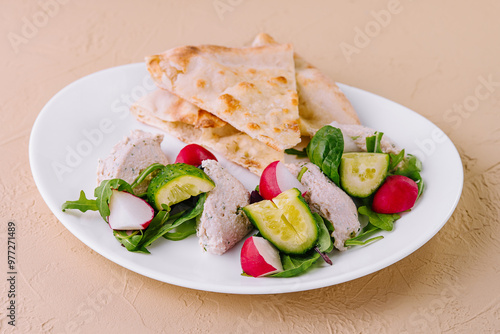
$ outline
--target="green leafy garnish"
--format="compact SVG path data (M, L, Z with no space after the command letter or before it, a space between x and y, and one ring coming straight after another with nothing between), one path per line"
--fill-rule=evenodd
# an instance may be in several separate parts
M68 209L76 209L81 211L82 212L91 211L95 211L99 210L96 199L87 199L85 194L83 190L81 190L79 199L75 201L66 201L62 206L62 210L63 212Z
M112 190L125 191L129 192L130 194L134 194L132 187L125 181L121 179L111 179L102 181L100 185L95 189L94 194L96 198L98 209L102 218L107 222L107 218L110 214L109 203L112 193Z
M402 165L393 171L392 174L397 175L402 175L408 177L417 183L418 189L418 197L420 197L424 189L424 182L422 177L420 173L422 170L422 164L420 160L414 155L408 154L404 159Z
M366 144L367 152L372 153L383 153L381 147L381 141L383 134L382 132L375 132L374 136L366 137Z
M308 169L307 167L303 166L300 171L297 177L297 178L300 183L303 175Z
M389 153L390 161L390 163L388 169L390 171L394 170L403 159L404 159L405 155L405 150L403 149L397 154Z
M370 223L368 223L358 235L345 241L345 246L365 245L369 243L373 242L377 240L383 239L383 236L379 236L364 240L363 239L372 234L376 232L381 230L381 229L375 226Z
M133 182L131 185L132 190L134 188L143 182L146 178L148 176L154 172L165 167L165 166L159 163L153 163L153 164L149 166L141 172Z
M143 237L142 231L134 231L130 233L126 231L113 230L113 234L115 237L128 251L141 253L150 254L150 252L144 247L137 247Z
M304 272L308 269L321 257L319 253L315 252L312 252L311 255L299 256L293 256L285 254L281 255L281 259L284 271L270 275L270 277L291 277L296 276Z
M344 142L342 133L340 129L327 125L318 130L309 143L306 150L310 161L318 166L323 172L326 175L338 186L340 182L340 179L338 170L340 165L341 158L344 148Z
M66 201L62 206L62 211L69 209L76 209L85 212L89 210L92 211L98 211L103 219L107 222L107 218L110 214L109 206L109 202L112 194L112 190L125 191L134 194L132 187L125 181L121 179L111 179L102 181L100 185L94 190L94 195L97 199L87 199L83 191L80 192L80 198L76 201Z
M149 253L147 249L153 242L162 236L170 240L181 240L191 235L196 232L196 218L201 215L206 197L206 192L196 198L195 206L188 209L183 209L187 206L182 202L177 205L183 205L182 211L170 216L170 212L163 210L159 211L145 230L139 231L135 231L130 235L125 231L114 231L115 238L126 247L126 249L132 252ZM175 229L175 232L169 232ZM172 210L176 210L174 206ZM185 224L188 226L183 226Z
M192 219L187 221L186 221L182 224L178 226L172 231L168 232L163 235L163 237L169 240L176 241L182 240L196 233L197 221L196 217Z
M324 253L328 253L332 251L334 246L332 240L331 236L327 227L323 219L319 214L315 213L313 213L313 215L319 228L318 241L317 247L319 251Z
M374 226L387 231L392 231L394 222L401 217L397 214L386 214L376 213L366 206L362 206L357 209L359 213L368 217L370 223Z
M315 213L313 215L319 228L319 233L318 242L315 250L310 251L303 255L291 255L280 253L282 263L284 271L270 275L270 277L292 277L301 274L311 267L318 259L327 257L326 253L333 251L333 243L328 229L322 217L319 214Z
M301 149L303 150L299 150L291 148L289 149L285 149L285 151L284 151L286 154L295 155L299 158L304 158L308 156L307 153L307 149L305 148Z

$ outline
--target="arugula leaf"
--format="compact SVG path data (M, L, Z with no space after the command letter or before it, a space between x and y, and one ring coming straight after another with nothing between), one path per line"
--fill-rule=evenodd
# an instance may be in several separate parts
M375 132L374 136L366 137L366 144L367 152L372 153L383 153L381 149L381 144L380 144L383 134L382 132Z
M99 210L96 199L87 199L85 194L83 190L81 190L80 195L78 200L74 201L66 201L62 206L62 210L63 212L68 209L76 209L82 211L80 212L85 212L89 210L91 211L95 211Z
M390 171L394 170L403 159L404 159L405 155L405 150L403 149L397 154L389 153L390 161L390 163L388 169Z
M98 209L103 219L107 222L107 218L110 214L109 205L110 198L112 194L112 190L126 191L134 195L133 189L131 187L127 182L121 179L111 179L102 181L100 185L95 189L94 194L96 198Z
M285 149L285 151L284 151L286 154L295 155L299 158L304 158L308 156L307 153L307 149L305 148L301 149L303 150L299 150L291 148L289 149Z
M152 244L152 243L163 235L162 232L166 225L166 221L168 220L169 216L169 212L163 210L159 211L150 223L150 224L144 231L143 236L137 245L136 249L146 248Z
M346 240L345 244L346 248L348 246L363 246L376 241L385 238L382 236L377 236L363 241L356 239L350 239Z
M368 217L370 223L376 227L380 228L380 229L388 231L392 231L394 222L401 217L397 214L386 214L376 213L366 206L362 206L357 209L359 213Z
M340 179L338 170L343 152L344 148L344 142L342 133L340 129L327 125L318 130L309 143L306 150L310 161L315 164L338 186L340 182Z
M165 167L165 166L159 163L153 163L140 173L131 185L131 187L132 189L141 184L148 175L159 169L161 169Z
M128 251L141 253L150 254L150 252L144 247L138 247L140 242L143 237L142 231L135 231L130 234L127 233L127 231L123 231L113 230L113 234L115 237Z
M363 229L360 234L359 234L355 237L346 240L344 245L347 247L349 246L360 245L365 245L367 244L384 238L383 236L379 236L365 240L361 240L363 239L369 235L376 232L381 230L381 229L375 226L370 223L368 223Z

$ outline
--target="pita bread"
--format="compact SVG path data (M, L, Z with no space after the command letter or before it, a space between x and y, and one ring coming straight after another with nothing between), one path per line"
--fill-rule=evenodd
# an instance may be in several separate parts
M303 136L313 136L321 127L334 121L344 124L360 124L359 118L351 104L336 84L329 78L322 73L315 67L311 65L298 55L294 53L296 79L299 102L300 130ZM256 46L277 45L277 42L269 35L262 33L257 35L252 45Z
M219 118L176 96L166 90L156 89L132 105L131 110L133 114L138 114L141 112L133 112L137 109L142 110L146 113L152 115L157 118L165 121L176 122L181 122L192 125L196 128L214 127L220 127L228 124Z
M294 146L300 142L300 135L298 111L298 98L296 86L292 44L259 46L258 47L238 48L230 48L210 45L177 47L161 54L146 57L146 63L149 71L158 86L169 91L220 118L251 137L259 140L277 150L283 150Z
M277 160L284 161L284 153L273 149L265 144L241 132L228 124L217 128L203 127L197 127L193 125L175 121L169 121L159 117L158 114L151 112L151 109L142 108L138 103L130 112L136 117L136 119L144 123L158 128L186 143L193 143L207 147L221 154L226 158L250 170L251 172L260 176L267 165Z

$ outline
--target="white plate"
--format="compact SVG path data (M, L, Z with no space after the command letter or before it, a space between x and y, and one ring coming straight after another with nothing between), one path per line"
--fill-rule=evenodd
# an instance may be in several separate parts
M424 162L423 176L427 186L423 196L412 211L397 221L393 232L383 233L384 239L364 247L355 247L342 253L335 251L330 255L334 266L322 264L302 276L291 278L263 278L257 279L241 276L239 257L241 243L221 257L203 253L195 236L176 242L161 239L149 247L150 255L127 252L114 238L108 226L96 212L62 212L60 208L64 201L77 199L81 188L91 197L96 183L97 159L106 157L113 146L133 129L138 128L154 132L160 131L137 122L128 112L128 105L155 87L142 63L117 67L95 73L72 83L54 96L42 110L35 123L31 134L29 150L31 168L36 183L42 196L52 211L70 232L91 248L113 262L145 276L171 284L201 290L239 294L259 294L282 293L313 289L337 284L358 278L386 267L411 254L435 235L450 217L459 200L463 183L463 172L460 158L452 142L431 122L411 110L379 96L345 85L340 86L357 111L363 124L383 132L411 153L418 155ZM222 163L250 189L257 185L257 177L222 159ZM162 147L172 161L183 144L166 134Z

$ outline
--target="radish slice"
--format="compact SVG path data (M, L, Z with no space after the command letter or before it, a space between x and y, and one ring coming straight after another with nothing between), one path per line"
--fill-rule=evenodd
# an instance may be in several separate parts
M154 210L147 202L142 199L127 192L113 190L112 193L109 204L110 214L108 217L108 221L111 228L115 230L141 230L147 228L154 217Z
M241 251L241 262L242 268L245 273L254 277L259 277L272 274L283 271L282 265L278 250L268 241L261 237L252 236L245 241Z
M298 188L301 194L305 193L306 189L290 171L286 167L283 163L279 162L276 166L276 177L278 185L282 193L283 192L293 188Z
M260 193L264 199L270 200L277 196L281 193L292 188L297 188L301 193L305 193L305 188L297 179L286 167L284 164L278 161L275 161L266 167L262 174L260 181L259 188Z
M182 149L179 153L174 163L184 163L192 165L196 167L200 166L204 160L217 160L215 156L209 151L203 147L199 145L195 144L189 144Z

